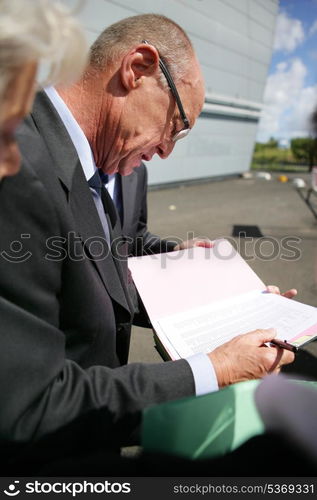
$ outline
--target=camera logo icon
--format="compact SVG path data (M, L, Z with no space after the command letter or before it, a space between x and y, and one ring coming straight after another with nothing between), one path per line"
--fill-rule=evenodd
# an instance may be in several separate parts
M4 490L4 493L8 496L12 496L10 497L17 496L20 492L19 488L18 490L16 484L19 484L19 481L15 481L9 485L7 489L10 491Z

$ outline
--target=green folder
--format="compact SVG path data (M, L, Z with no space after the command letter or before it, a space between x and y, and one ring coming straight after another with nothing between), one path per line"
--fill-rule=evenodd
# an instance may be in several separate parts
M145 451L154 452L160 452L195 459L210 458L220 456L232 451L254 436L261 435L266 429L255 404L254 392L261 381L255 380L235 384L213 393L198 397L192 397L155 406L143 411L142 444ZM317 381L291 380L294 383L315 389L317 394Z
M262 434L264 430L264 425L254 403L254 392L260 381L254 380L233 385L213 393L197 397L193 397L166 403L143 410L142 445L146 451L168 453L193 459L214 457L222 455L235 449L251 437Z

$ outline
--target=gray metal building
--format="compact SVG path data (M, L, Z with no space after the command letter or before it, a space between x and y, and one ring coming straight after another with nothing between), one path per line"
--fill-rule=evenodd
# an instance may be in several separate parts
M202 66L206 84L206 98L203 111L190 135L183 141L178 142L171 157L164 161L156 157L148 164L149 176L149 184L163 184L235 174L248 170L251 160L267 74L271 58L275 24L278 8L278 0L91 0L87 0L79 15L91 43L106 26L125 17L141 13L152 12L163 14L173 19L184 28L192 40ZM66 4L73 6L78 2L74 0L63 0Z

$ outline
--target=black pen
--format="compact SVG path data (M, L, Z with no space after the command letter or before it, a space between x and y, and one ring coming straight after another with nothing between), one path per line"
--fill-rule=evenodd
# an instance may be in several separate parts
M297 346L290 344L285 340L284 341L278 340L271 340L270 343L271 344L284 349L287 350L291 351L295 353L299 350Z

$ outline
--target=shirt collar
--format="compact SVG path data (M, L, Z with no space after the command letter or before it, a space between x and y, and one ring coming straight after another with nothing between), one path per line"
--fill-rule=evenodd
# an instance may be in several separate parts
M70 136L76 150L87 181L92 177L97 169L94 160L92 151L88 141L83 131L67 106L53 86L44 89L46 93L59 115Z

